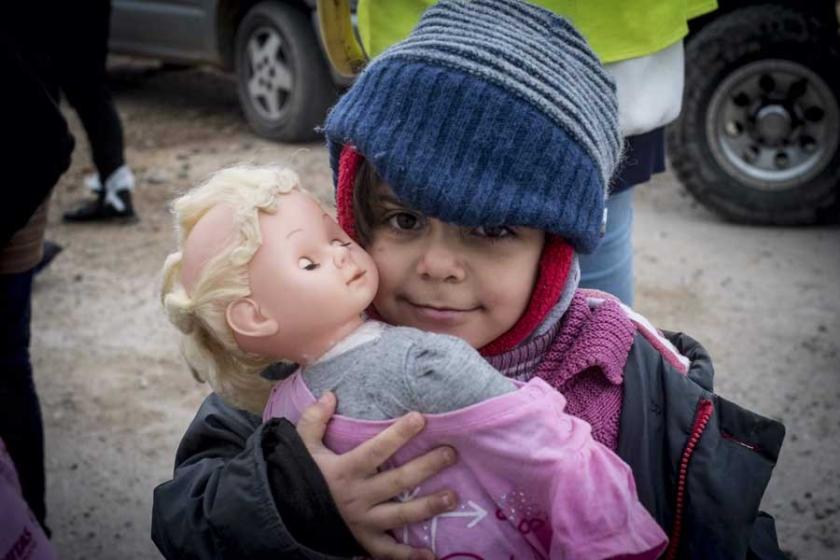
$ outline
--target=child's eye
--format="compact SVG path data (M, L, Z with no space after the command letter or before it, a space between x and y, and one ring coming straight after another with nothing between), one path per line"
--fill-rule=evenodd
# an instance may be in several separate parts
M403 212L392 214L387 220L387 223L393 228L399 230L417 230L422 224L421 220L419 217L409 213Z
M349 241L343 241L340 239L335 239L330 243L333 245L339 245L343 247L347 247L351 246L352 243Z
M514 231L510 228L505 226L479 226L472 230L473 235L490 239L499 239L514 235Z
M306 257L301 257L298 262L299 268L309 271L315 270L321 266L317 263Z

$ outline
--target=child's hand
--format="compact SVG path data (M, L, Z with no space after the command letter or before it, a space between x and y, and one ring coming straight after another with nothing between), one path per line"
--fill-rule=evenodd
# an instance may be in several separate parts
M422 521L454 508L457 504L457 497L450 491L419 497L404 503L388 501L402 492L412 490L429 477L456 461L456 453L451 447L440 447L397 468L378 473L377 469L400 448L424 428L425 420L419 413L411 413L399 419L391 426L375 437L342 455L335 454L323 445L323 438L327 423L335 411L336 401L333 393L325 393L318 402L305 410L297 425L300 436L324 476L341 515L356 539L375 559L416 560L435 558L431 551L397 543L386 531Z

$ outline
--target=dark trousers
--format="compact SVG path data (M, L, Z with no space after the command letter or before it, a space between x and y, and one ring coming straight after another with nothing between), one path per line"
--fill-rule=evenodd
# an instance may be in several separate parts
M109 0L86 0L82 2L66 2L65 23L59 29L64 38L54 43L54 59L59 87L81 120L91 148L93 161L102 183L117 169L124 164L123 128L107 83L106 65L111 7Z
M0 436L4 441L17 469L24 497L38 520L43 527L46 514L45 494L44 438L40 405L34 383L29 352L31 311L32 271L15 274L0 274Z

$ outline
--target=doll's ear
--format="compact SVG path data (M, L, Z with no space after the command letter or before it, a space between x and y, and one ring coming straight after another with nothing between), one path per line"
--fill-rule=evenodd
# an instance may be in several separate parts
M262 314L258 305L253 299L245 297L237 299L229 304L226 310L226 319L229 327L238 335L256 338L271 336L277 333L279 326L276 320L267 317Z

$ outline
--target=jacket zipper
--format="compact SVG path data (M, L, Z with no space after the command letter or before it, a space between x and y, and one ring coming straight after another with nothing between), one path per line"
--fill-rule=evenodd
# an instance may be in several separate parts
M683 526L684 507L689 463L696 447L713 413L714 409L712 401L707 399L700 399L695 417L690 437L682 454L680 462L676 498L675 515L668 546L665 556L666 560L673 560L677 557Z

